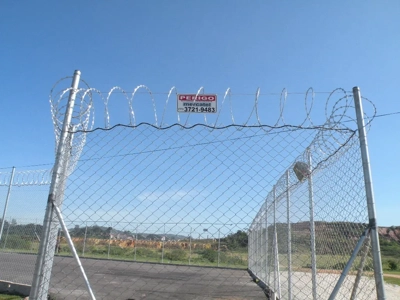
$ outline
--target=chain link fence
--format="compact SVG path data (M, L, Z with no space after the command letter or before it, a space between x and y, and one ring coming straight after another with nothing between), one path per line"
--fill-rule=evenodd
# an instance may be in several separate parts
M358 136L354 133L349 134L349 139L339 150L331 153L324 151L321 158L321 148L313 144L289 166L271 189L249 230L249 268L255 276L265 283L271 296L275 294L278 299L328 299L337 283L359 240L365 233L369 223ZM368 239L356 256L354 262L337 295L337 299L373 299L376 295L373 264L370 244Z
M78 89L79 75L75 74L71 88L52 94L51 101L56 137L56 161L49 193L30 298L46 300L48 294L57 299L255 299L274 296L278 299L328 299L339 274L344 267L368 222L358 137L354 129L353 113L349 112L351 96L342 89L328 95L328 103L313 102L315 94L310 88L304 95L280 93L280 103L270 101L268 109L260 100L263 95L257 90L253 106L248 103L249 95L235 95L229 89L219 97L217 114L177 114L171 99L178 96L175 87L166 94L152 93L146 86L138 86L131 95L117 87L106 93L90 88ZM375 286L367 277L374 273L368 240L354 260L363 270L357 291L374 292ZM121 116L110 96L126 99L129 121L121 123L111 121ZM93 110L96 97L105 105L105 124L94 118ZM275 109L280 117L273 125L264 125L261 119L268 116ZM168 98L161 114L156 108L156 95ZM313 122L311 109L313 105L325 112L326 118L317 115ZM305 118L299 115L299 97L305 99ZM340 291L347 287L350 276L357 276L357 269L352 269ZM293 107L284 119L284 105ZM240 112L234 117L235 102ZM194 97L205 92L201 88ZM170 118L174 110L177 120ZM153 117L154 123L145 122ZM268 95L275 100L278 95Z
M39 249L40 237L42 232L43 208L46 202L50 180L50 170L22 170L15 168L2 169L0 173L0 209L2 214L0 218L0 281L7 281L25 284L31 284L33 276L34 266L34 262ZM30 262L26 263L25 258Z
M116 127L110 131L98 130L87 134L87 144L76 169L69 177L63 204L63 213L68 228L73 228L71 236L79 235L80 239L74 239L78 252L85 246L85 256L121 260L112 262L115 269L126 266L126 261L161 263L173 265L201 266L246 269L248 265L247 250L247 230L253 214L264 200L264 195L271 179L268 173L279 166L279 161L267 162L268 154L284 150L271 147L262 128L228 128L214 129L204 126L195 126L189 130L175 125L163 131L147 123L133 127ZM143 290L143 294L163 293L162 298L175 298L164 290L164 285L154 285L149 279L136 288ZM232 285L238 284L233 275L230 283L230 271L222 270L218 274ZM96 290L95 294L103 299L111 299L105 292L108 287ZM91 278L90 283L95 286L102 282L103 278ZM158 267L146 264L142 269L150 272ZM207 297L207 290L202 290L202 294ZM126 291L119 289L121 296ZM118 281L118 276L110 279ZM63 248L68 249L66 241ZM135 282L139 278L131 277ZM80 289L84 290L84 281ZM175 271L181 270L176 266Z

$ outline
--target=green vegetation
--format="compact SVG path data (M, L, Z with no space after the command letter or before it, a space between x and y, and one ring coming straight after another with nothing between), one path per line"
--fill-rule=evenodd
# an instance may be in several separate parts
M186 261L188 256L187 252L185 250L181 249L175 249L170 252L166 252L165 254L165 258L168 260L173 261Z
M131 242L125 245L118 245L118 241L114 242L109 236L112 229L101 227L94 226L90 227L90 233L100 238L87 238L84 250L83 238L75 239L75 248L80 256L107 259L126 260L142 262L160 262L178 264L186 264L204 266L218 266L240 268L244 269L248 266L247 256L247 248L248 240L246 232L242 231L238 231L223 238L219 241L214 239L191 239L191 241L186 237L179 241L167 240L162 251L161 235L145 235L149 239L139 240L137 247ZM71 252L64 238L58 246L57 255L66 256L70 256ZM80 231L82 229L76 228L70 232ZM121 234L129 234L127 231ZM89 226L87 232L89 232Z
M399 265L400 263L400 259L396 259L391 257L387 258L389 257L382 256L382 262L383 270L386 271L400 271Z
M389 270L394 271L398 270L398 264L397 262L393 260L389 260L388 263Z
M133 233L129 231L121 231L108 227L95 226L85 227L76 226L69 231L73 238L77 252L82 257L87 257L145 262L158 262L188 265L232 267L245 269L248 264L248 239L247 232L240 230L223 237L219 241L214 239L190 239L186 236L166 235L167 239L162 250L161 234ZM346 222L316 222L316 244L318 268L326 270L342 270L348 261L349 256L339 255L344 245L350 250L355 246L361 233L365 230L366 224ZM14 221L10 223L6 222L3 238L0 244L0 251L31 253L37 253L39 245L38 237L41 232L42 226L35 224L19 225ZM310 234L308 222L291 224L292 238L292 259L293 269L309 269L311 260L310 253ZM400 274L400 244L396 238L399 234L400 227L390 227L380 237L383 268L385 273L391 273ZM285 235L288 229L286 224L281 223L276 225L276 230L279 237L279 255L281 271L287 269L287 239ZM57 255L71 256L70 250L64 238L58 243ZM273 253L273 241L275 228L271 226L268 227L269 253ZM365 272L372 271L370 255L364 267ZM355 261L352 267L352 272L356 271L360 263L360 255ZM137 236L138 240L137 245L132 242ZM260 234L265 235L267 232L265 228ZM84 236L88 237L84 245ZM126 244L117 244L118 240ZM268 259L273 259L273 255L269 255ZM396 279L387 279L392 281Z
M382 263L383 269L384 271L389 273L391 271L400 271L400 243L396 241L384 236L380 236L380 243L382 259ZM395 281L396 278L395 278L391 278L388 280ZM400 280L398 279L397 279L399 283Z
M247 257L247 252L229 251L220 251L219 254L217 249L195 249L191 251L188 249L164 249L164 256L162 256L162 249L140 248L136 248L136 255L135 252L135 248L121 248L117 246L110 246L110 251L108 255L108 246L93 246L85 251L85 257L89 257L107 259L125 260L143 262L159 262L188 265L190 260L190 265L207 266L217 266L219 261L219 266L223 267L246 268L248 264ZM57 255L64 256L70 256L71 253L66 245L62 244L61 250Z
M236 233L228 235L227 237L221 239L221 243L227 246L228 249L235 250L241 250L245 249L247 252L248 240L247 232L239 230Z
M0 295L0 300L20 300L24 298L19 295L16 295L3 293L1 294Z
M400 243L396 241L385 239L387 238L380 237L380 241L381 251L382 256L389 257L399 257L400 259Z
M396 278L387 276L384 276L384 281L387 283L391 284L398 285L400 286L400 278Z

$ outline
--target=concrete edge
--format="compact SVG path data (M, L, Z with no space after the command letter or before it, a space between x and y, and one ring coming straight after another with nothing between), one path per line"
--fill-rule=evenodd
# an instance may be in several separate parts
M22 296L26 297L29 295L31 287L32 286L23 284L0 280L0 292L7 293L17 294Z

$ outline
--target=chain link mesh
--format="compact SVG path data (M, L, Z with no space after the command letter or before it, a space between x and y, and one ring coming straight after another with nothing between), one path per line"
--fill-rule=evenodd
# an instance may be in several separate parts
M346 144L324 161L317 160L319 148L314 145L307 149L303 155L297 158L272 188L252 224L249 233L249 269L269 287L269 292L277 294L279 299L313 299L314 293L316 299L327 299L332 292L360 237L367 228L369 223L365 198L365 191L358 137L354 132ZM348 299L354 290L356 299L371 299L376 298L375 286L370 246L364 246L357 256L350 272L337 295L338 299ZM307 167L305 176L295 174L296 165L301 162ZM361 281L356 280L356 275L362 262ZM353 289L357 281L358 289ZM311 157L312 163L308 164Z
M40 238L42 231L43 209L47 197L50 180L51 170L25 170L15 169L14 175L11 170L7 171L3 169L0 173L0 209L1 213L0 218L0 231L2 232L0 242L0 281L6 281L15 282L23 284L31 284L33 276L34 265L39 246ZM4 215L4 223L2 218Z
M233 286L237 285L232 269L247 269L278 295L279 299L294 298L307 299L312 295L325 299L333 287L324 280L324 285L317 285L322 275L308 271L318 262L318 268L335 271L323 273L334 278L344 265L368 221L356 132L341 124L350 106L348 96L342 97L329 108L326 104L327 121L321 126L312 124L306 100L306 120L295 126L287 124L283 117L283 111L287 96L285 89L281 95L280 116L274 126L264 126L260 120L259 98L260 92L256 92L256 102L244 125L231 124L227 126L210 125L208 120L190 125L187 118L181 123L159 126L153 94L146 86L138 86L129 98L121 88L113 88L104 100L106 125L92 130L88 127L88 111L84 109L85 123L72 132L84 141L76 168L68 178L62 210L76 248L82 256L108 259L112 269L131 268L133 272L160 273L161 283L166 279L158 264L173 266L170 272L182 272L180 265L189 266L212 267ZM85 261L86 269L102 276L92 276L90 280L97 296L104 299L121 298L132 289L131 284L143 295L163 294L163 298L172 298L180 291L166 292L163 284L156 285L137 276L129 277L130 286L118 287L119 297L112 286L102 284L105 275L111 281L120 282L119 272L109 273L95 269L97 261ZM120 91L129 103L129 124L110 126L109 97L114 91ZM80 291L79 299L86 296L84 281L72 281L74 288L59 289L60 284L75 276L79 269L61 267L64 276L52 276L51 291L70 297ZM140 88L150 96L156 124L139 122L133 108L133 99ZM66 255L70 253L65 240L60 236L56 252ZM103 96L98 90L91 89L81 92L83 98L93 92ZM54 268L64 265L66 259L55 260ZM369 253L364 261L364 268L371 268ZM202 295L211 297L213 293L203 289ZM256 125L250 125L252 114L256 119ZM347 243L338 248L338 239ZM362 280L360 290L367 284ZM232 94L225 93L224 101ZM292 199L286 200L289 191ZM261 207L254 220L254 213ZM311 125L304 126L307 119ZM235 296L227 292L226 297Z
M229 88L220 101L219 113L210 118L193 115L177 115L178 124L168 118L176 88L170 89L162 114L157 114L154 95L146 86L138 86L131 95L117 86L107 94L91 88L78 90L73 119L67 139L66 156L69 161L60 181L61 200L60 208L69 233L97 299L257 299L273 293L280 299L327 299L368 222L358 136L353 128L351 99L343 89L332 106L335 91L329 95L325 108L326 117L311 121L311 110L314 104L315 93L310 88L305 95L306 118L301 118L295 110L285 117L283 113L288 94L285 89L280 95L279 117L273 126L264 125L261 116L267 112L260 102L260 89L256 92L254 106L240 106L247 112L233 118L232 94ZM47 264L45 272L52 272L49 288L50 294L58 299L90 299L83 276L73 258L66 233L59 229L56 240L50 236L49 245L56 255L53 263ZM358 299L371 299L375 288L372 276L371 252L368 240L358 255L355 264L340 291L340 298L347 298L353 290ZM56 138L60 138L62 113L68 89L51 97L52 109ZM110 121L116 112L110 97L116 94L126 100L129 120L125 125ZM105 106L104 126L93 120L94 97L99 97ZM133 107L147 96L148 109L142 116ZM362 266L361 280L355 280L358 266ZM153 114L155 123L142 121ZM264 285L262 291L251 279ZM222 110L231 116L220 115ZM202 87L197 93L205 93Z
M142 124L135 127L118 126L109 131L97 130L87 134L87 143L77 168L68 180L63 207L63 213L69 228L77 228L71 232L78 248L83 247L83 237L86 230L85 257L92 256L101 258L170 264L246 269L248 264L246 232L253 214L264 201L264 195L275 175L270 172L279 173L281 159L270 160L271 156L278 156L289 145L282 145L278 149L270 144L262 127L229 127L217 129L202 125L186 128L176 125L163 129L147 124ZM165 298L174 296L165 292L163 285L153 285L150 280L137 287L145 294L163 293ZM230 285L236 285L234 272L222 268L217 274L226 277ZM107 299L111 298L102 290L96 290L96 295ZM114 261L114 268L126 267L126 262ZM151 273L156 266L148 264L141 267ZM90 283L97 286L103 279L94 277ZM208 290L203 290L202 295L207 296ZM174 272L180 271L180 267L175 267ZM87 237L88 230L93 237ZM259 291L254 289L255 297ZM133 270L139 265L132 265ZM119 289L122 295L125 290Z

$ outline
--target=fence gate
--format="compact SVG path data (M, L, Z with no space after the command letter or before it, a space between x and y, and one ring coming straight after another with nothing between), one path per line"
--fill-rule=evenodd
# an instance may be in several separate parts
M93 88L78 86L80 75L78 70L74 75L72 87L52 93L51 102L57 140L57 152L45 217L40 249L30 296L34 299L45 299L48 292L59 299L257 299L274 296L278 299L327 299L337 293L337 299L363 299L363 293L376 294L376 283L371 277L378 271L372 259L371 244L376 246L375 226L369 221L359 140L354 115L352 94L340 89L325 95L315 94L311 89L301 96L284 91L277 95L263 95L259 90L253 95L236 95L228 89L225 94L206 94L202 88L196 93L181 96L174 87L166 94L152 92L145 86L138 86L131 94L116 86L108 94ZM325 111L326 117L311 118L313 104L317 112ZM263 118L272 118L275 112L278 117L269 126L263 123ZM328 98L325 104L313 100L315 95ZM94 106L97 112L104 111L104 117L94 119ZM208 104L198 95L215 99L215 103ZM348 268L348 275L339 280L343 268ZM160 110L158 98L167 98ZM305 103L304 115L298 112ZM184 106L180 97L187 99ZM347 265L351 257L355 261ZM285 102L288 112L284 114Z

